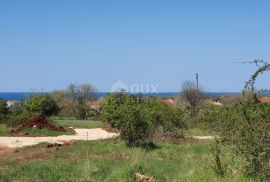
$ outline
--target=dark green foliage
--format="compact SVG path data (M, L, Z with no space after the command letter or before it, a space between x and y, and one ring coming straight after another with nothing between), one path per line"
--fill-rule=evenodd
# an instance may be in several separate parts
M6 120L7 119L8 109L6 101L2 99L0 99L0 122Z
M55 101L48 95L35 95L29 98L25 101L24 106L25 107L27 111L37 113L43 114L47 116L51 116L57 114L59 111L59 109Z

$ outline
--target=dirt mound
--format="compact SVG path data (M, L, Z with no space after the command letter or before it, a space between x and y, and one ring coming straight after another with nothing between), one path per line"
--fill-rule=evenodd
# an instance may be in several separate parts
M41 114L40 114L33 117L29 120L27 121L22 125L16 128L14 132L17 133L24 130L28 128L32 128L45 129L49 130L58 131L66 132L65 128L51 124L50 124L45 116Z

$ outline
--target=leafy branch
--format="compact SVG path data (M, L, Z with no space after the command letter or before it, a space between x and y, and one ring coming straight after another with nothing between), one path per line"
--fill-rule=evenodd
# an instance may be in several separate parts
M265 72L270 70L270 65L269 63L264 61L265 60L255 59L257 60L247 62L243 62L243 64L254 64L259 68L256 71L246 83L244 89L244 93L247 92L249 92L253 94L256 94L256 92L259 92L255 90L255 84L257 79L259 75L263 74ZM265 92L267 90L261 90Z

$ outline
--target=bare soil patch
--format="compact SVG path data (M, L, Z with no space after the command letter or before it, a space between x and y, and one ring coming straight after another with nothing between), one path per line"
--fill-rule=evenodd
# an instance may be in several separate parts
M1 156L14 153L15 151L15 149L4 146L0 146L0 156Z
M45 115L40 114L33 117L29 120L25 122L25 123L18 127L13 131L16 133L18 133L28 128L32 128L45 129L55 131L59 131L66 132L66 129L63 127L54 125L48 122L48 121Z

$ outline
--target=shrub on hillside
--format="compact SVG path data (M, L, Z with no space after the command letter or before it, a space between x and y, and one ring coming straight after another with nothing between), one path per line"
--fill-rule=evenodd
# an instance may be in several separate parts
M270 161L270 115L270 105L266 104L258 103L254 100L246 99L246 98L231 105L213 109L212 112L208 112L206 115L206 121L210 122L209 126L217 132L223 145L227 146L233 150L235 155L244 159L247 163L246 168L246 172L250 174L263 176L264 177L270 177L270 169L269 165Z

